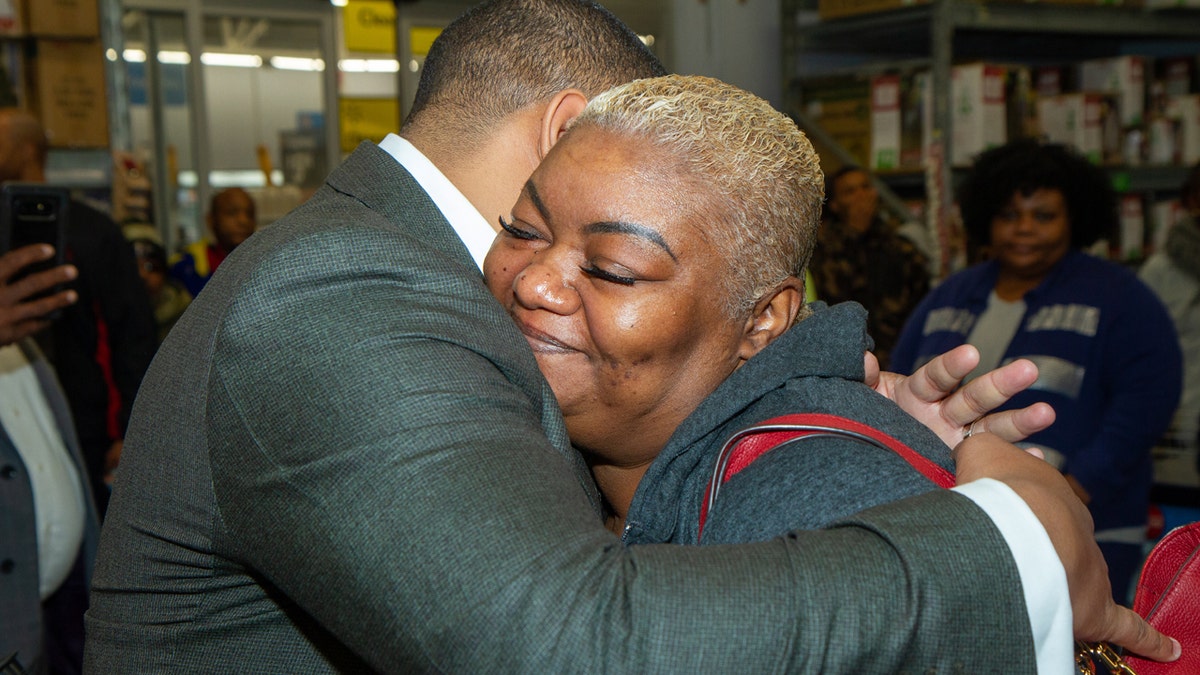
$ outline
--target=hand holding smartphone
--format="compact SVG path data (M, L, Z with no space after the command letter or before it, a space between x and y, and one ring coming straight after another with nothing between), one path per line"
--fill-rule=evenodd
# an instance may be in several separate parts
M6 183L0 189L0 345L7 344L44 327L47 321L55 318L63 307L75 302L75 291L65 290L65 285L77 275L75 268L64 264L65 230L70 201L66 189L38 184Z

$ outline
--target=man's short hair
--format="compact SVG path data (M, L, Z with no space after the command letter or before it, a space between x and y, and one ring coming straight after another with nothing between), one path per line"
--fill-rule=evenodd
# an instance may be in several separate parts
M474 7L447 26L433 44L426 59L413 105L404 127L421 127L427 110L437 108L443 113L429 118L428 124L435 124L461 141L471 143L487 136L496 122L529 105L547 100L564 89L577 88L589 98L612 87L638 78L653 77L666 73L659 61L632 30L601 6L585 0L490 0ZM421 131L435 133L438 127Z

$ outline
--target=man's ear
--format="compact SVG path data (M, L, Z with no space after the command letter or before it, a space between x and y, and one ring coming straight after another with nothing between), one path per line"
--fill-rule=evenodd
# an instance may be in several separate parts
M794 276L790 276L761 297L756 303L751 317L747 320L738 355L743 360L747 360L761 351L790 328L803 306L804 298L804 281Z
M540 122L539 135L539 159L544 158L566 130L567 125L586 107L588 100L584 93L576 89L567 89L557 93L550 101L545 108Z

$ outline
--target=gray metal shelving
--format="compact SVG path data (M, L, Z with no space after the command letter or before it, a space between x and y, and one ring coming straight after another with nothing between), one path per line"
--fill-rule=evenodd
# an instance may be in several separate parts
M1127 7L957 0L934 0L921 4L843 18L815 21L814 0L782 0L782 69L787 106L806 124L800 103L804 78L849 73L869 74L886 70L928 67L932 83L932 127L943 157L951 157L949 125L951 65L962 60L991 60L1032 65L1060 63L1099 57L1139 54L1157 58L1200 54L1200 10L1155 10ZM1172 191L1182 182L1187 167L1114 167L1112 171L1124 174L1132 191ZM952 186L955 182L949 161L940 165L940 185ZM933 207L945 210L952 200L951 190L941 190ZM912 183L911 173L900 180Z

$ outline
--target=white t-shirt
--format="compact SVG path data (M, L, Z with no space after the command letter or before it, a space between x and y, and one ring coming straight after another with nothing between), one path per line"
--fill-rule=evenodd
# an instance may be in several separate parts
M15 446L29 476L33 496L38 549L40 597L44 600L60 587L72 569L82 543L86 513L85 495L78 469L67 451L35 371L16 344L0 347L0 424Z

